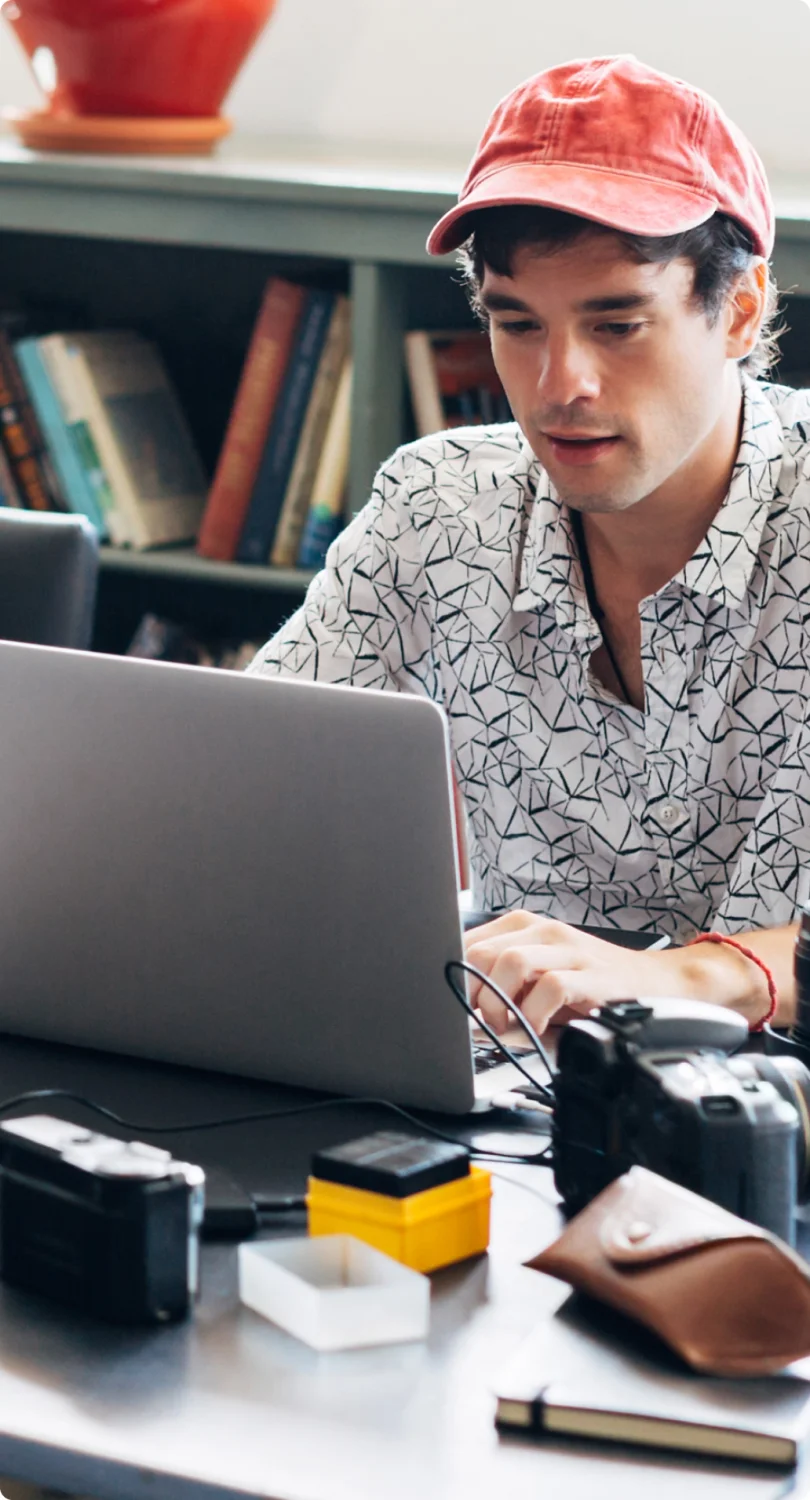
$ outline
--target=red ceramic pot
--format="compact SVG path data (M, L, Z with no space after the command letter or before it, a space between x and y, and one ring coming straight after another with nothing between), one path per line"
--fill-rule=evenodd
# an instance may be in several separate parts
M88 115L215 117L238 71L275 6L276 0L7 0L0 8L31 59L40 47L48 50L54 59L57 83L49 101L52 110Z

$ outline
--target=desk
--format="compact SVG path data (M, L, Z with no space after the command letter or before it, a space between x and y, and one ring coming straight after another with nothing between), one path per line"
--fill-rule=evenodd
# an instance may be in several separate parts
M203 1293L195 1319L161 1331L123 1330L94 1324L30 1297L0 1286L0 1473L39 1484L100 1497L270 1497L274 1500L494 1500L504 1496L575 1500L681 1500L687 1486L691 1500L770 1500L783 1490L780 1476L636 1454L499 1438L493 1427L492 1375L530 1328L564 1298L566 1289L520 1264L558 1232L559 1219L548 1169L497 1167L491 1254L435 1275L431 1335L427 1343L320 1356L237 1305L235 1247L206 1246L203 1257ZM30 1087L71 1087L138 1120L204 1118L250 1108L278 1107L291 1096L269 1086L5 1038L0 1040L0 1099ZM347 1138L377 1124L368 1111L350 1111L168 1140L177 1155L235 1168L251 1190L300 1191L312 1144ZM531 1150L537 1137L499 1143Z

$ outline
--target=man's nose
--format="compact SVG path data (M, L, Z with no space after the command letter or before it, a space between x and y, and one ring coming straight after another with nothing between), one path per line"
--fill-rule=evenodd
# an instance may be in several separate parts
M562 335L547 340L541 356L541 365L538 375L538 393L545 408L568 407L579 401L595 399L600 393L600 382L593 354L582 342L570 336Z

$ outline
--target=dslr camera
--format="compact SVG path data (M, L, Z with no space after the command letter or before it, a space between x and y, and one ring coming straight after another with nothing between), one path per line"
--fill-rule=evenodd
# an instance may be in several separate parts
M201 1168L174 1160L169 1152L136 1141L123 1142L53 1117L43 1115L9 1119L0 1125L0 1277L25 1291L40 1293L95 1316L122 1324L151 1324L180 1319L188 1313L198 1286L199 1236L204 1207L204 1174Z
M767 1043L778 1055L738 1051L750 1039L746 1021L734 1012L701 1001L626 999L602 1006L591 1018L571 1022L560 1037L551 1140L555 1181L567 1211L576 1213L613 1180L638 1163L778 1235L794 1244L796 1208L807 1196L810 1153L810 1073L792 1037L783 1040L771 1032ZM810 1040L810 992L805 997L807 1015L798 1007ZM810 953L810 908L806 915Z

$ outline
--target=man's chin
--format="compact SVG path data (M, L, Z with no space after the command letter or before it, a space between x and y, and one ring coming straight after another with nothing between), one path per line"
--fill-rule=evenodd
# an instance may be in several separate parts
M624 512L639 503L645 496L636 494L622 495L599 493L590 494L568 493L555 484L555 490L560 500L570 509L585 514L615 514Z

